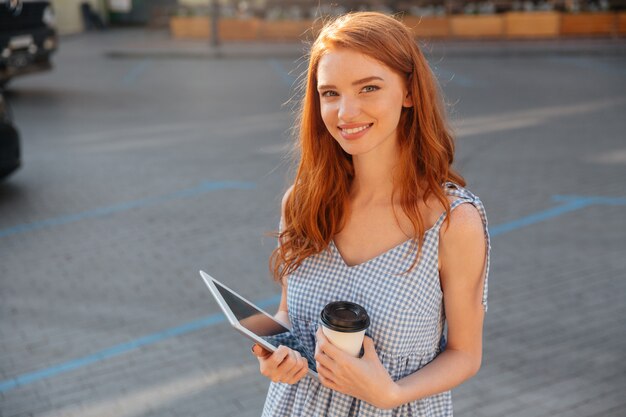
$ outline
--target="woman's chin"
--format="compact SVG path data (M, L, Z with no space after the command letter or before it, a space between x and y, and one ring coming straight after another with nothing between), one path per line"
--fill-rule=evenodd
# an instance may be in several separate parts
M350 144L344 144L340 142L339 144L343 151L347 154L354 157L361 153L362 153L357 147Z

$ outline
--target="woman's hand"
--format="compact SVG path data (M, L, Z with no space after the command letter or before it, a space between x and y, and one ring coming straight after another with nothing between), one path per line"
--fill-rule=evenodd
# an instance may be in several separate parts
M365 354L360 358L352 357L333 345L325 336L320 326L316 334L317 339L315 355L317 369L322 385L342 393L365 401L378 408L389 409L399 406L397 402L399 387L392 379L380 361L374 347L373 340L369 337L365 336L363 344Z
M257 344L252 347L252 351L259 361L261 374L274 382L279 382L291 384L295 384L307 374L308 370L308 365L307 360L300 355L300 353L282 345L278 347L278 349L272 353Z

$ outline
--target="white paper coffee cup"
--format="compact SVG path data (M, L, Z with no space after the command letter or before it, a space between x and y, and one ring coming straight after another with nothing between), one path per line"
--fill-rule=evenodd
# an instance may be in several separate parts
M341 301L326 304L322 312L320 318L320 323L324 334L332 344L348 354L355 357L359 357L365 333L370 323L369 317L365 309L359 305L351 302Z

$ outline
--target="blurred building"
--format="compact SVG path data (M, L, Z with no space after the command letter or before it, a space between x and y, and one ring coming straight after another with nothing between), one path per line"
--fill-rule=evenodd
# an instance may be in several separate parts
M105 23L115 25L152 25L167 26L167 19L179 5L178 0L52 0L56 16L58 32L62 34L68 34L80 32L86 29L82 8L84 4L88 5L93 12L97 13ZM205 5L208 0L204 0Z
M352 10L375 10L390 13L401 12L418 16L438 16L455 14L476 15L486 15L512 11L527 12L541 12L552 11L568 13L626 11L626 0L427 0L321 0L317 1L303 0L215 0L220 4L222 16L253 16L265 19L282 19L313 18L320 14L337 14ZM213 0L52 0L57 16L58 32L63 34L80 32L86 28L80 6L86 3L106 22L113 25L146 25L154 27L167 27L169 16L184 14L208 14Z
M100 13L104 16L106 13L106 9L105 0L52 0L53 8L54 6L57 28L59 34L69 34L83 31L84 27L81 14L81 9L80 7L82 3L88 3L92 8Z

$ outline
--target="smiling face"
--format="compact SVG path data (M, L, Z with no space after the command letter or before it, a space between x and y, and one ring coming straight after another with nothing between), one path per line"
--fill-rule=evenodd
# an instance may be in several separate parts
M322 118L327 129L344 151L353 156L363 155L385 146L395 146L397 139L397 129L402 108L413 106L404 81L401 76L379 61L351 49L335 48L326 52L320 60L317 69L318 91Z

